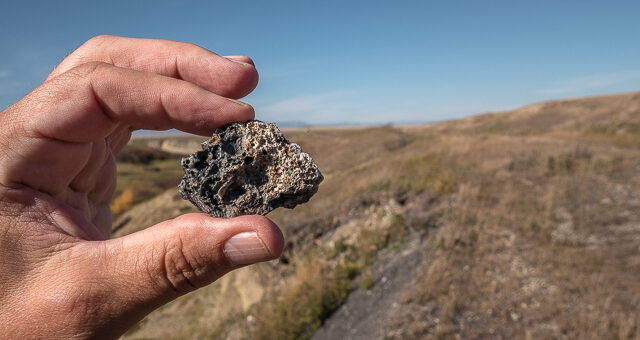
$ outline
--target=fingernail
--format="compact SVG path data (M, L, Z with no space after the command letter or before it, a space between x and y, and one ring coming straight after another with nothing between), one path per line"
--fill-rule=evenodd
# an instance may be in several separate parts
M229 56L224 56L224 58L225 58L233 62L234 62L242 64L255 66L252 60L249 58L242 56L238 56L233 55Z
M224 254L233 264L242 265L270 260L271 256L266 247L255 232L244 232L236 235L227 240L223 250Z

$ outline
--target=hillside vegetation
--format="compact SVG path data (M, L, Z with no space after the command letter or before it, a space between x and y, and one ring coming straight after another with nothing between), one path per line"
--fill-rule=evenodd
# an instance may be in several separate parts
M326 178L312 201L293 210L278 209L269 215L283 230L287 243L282 259L235 271L210 286L183 297L151 314L126 334L127 339L168 338L288 339L311 338L323 339L492 338L583 338L640 339L640 92L620 95L541 103L508 112L482 115L429 126L354 128L310 128L284 131L286 136L312 155ZM195 209L177 196L175 187L180 171L178 159L172 157L141 163L127 163L119 171L118 200L128 189L134 198L114 222L114 238ZM157 148L167 141L134 141L138 147ZM198 139L194 137L182 151L173 144L171 152L190 152Z

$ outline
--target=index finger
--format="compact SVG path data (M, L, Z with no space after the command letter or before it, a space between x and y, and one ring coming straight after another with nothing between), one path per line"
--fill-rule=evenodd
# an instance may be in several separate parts
M222 57L204 48L193 44L166 40L133 38L102 35L89 40L66 58L57 66L47 79L53 78L77 66L91 62L102 62L139 71L154 73L187 81L195 84L221 96L237 99L245 96L255 88L258 82L258 73L251 59L243 56Z
M27 132L34 132L38 136L70 142L89 142L104 138L110 134L121 124L138 129L163 130L174 128L185 132L208 136L217 128L235 122L242 122L255 118L252 106L216 94L188 82L150 73L117 67L105 63L93 62L81 65L43 84L10 109L7 118L21 121ZM31 115L17 114L21 112L31 112Z

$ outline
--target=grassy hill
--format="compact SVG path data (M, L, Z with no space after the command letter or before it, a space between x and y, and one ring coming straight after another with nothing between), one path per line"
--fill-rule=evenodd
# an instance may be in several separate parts
M293 210L278 210L268 215L282 227L287 243L282 259L237 271L208 287L181 298L155 312L129 331L125 338L227 338L231 339L358 338L597 338L640 339L640 92L618 95L541 103L502 113L493 113L427 126L356 128L317 128L286 130L285 134L313 156L326 178L317 195L308 203ZM140 163L132 156L119 169L119 181L114 238L194 209L176 195L175 185L180 170L177 156L157 156ZM189 141L133 141L137 148L163 149L157 145L172 145L169 152L187 152L198 139Z

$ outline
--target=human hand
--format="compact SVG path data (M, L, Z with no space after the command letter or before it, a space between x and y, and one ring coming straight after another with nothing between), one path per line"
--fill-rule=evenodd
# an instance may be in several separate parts
M247 264L278 258L283 246L282 235L276 225L263 216L245 216L226 220L212 218L203 214L188 214L127 236L110 240L111 218L109 207L116 181L114 155L126 145L133 129L174 129L209 136L217 127L254 118L252 107L229 98L241 98L256 87L258 76L251 59L244 57L221 57L194 45L169 41L100 36L90 40L65 59L38 88L0 114L0 292L0 338L112 338L120 335L154 309L183 294L213 282L229 271Z

